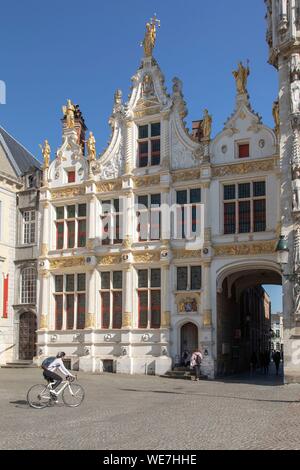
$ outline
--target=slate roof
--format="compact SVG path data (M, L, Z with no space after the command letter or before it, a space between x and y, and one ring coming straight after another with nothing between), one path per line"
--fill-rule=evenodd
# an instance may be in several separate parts
M33 167L37 168L41 168L41 163L22 145L4 129L0 125L0 144L3 148L5 152L10 163L15 171L17 176L21 175Z

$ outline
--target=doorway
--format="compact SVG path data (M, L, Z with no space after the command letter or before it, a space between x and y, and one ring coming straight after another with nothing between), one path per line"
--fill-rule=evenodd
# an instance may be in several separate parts
M37 339L36 338L37 323L36 314L29 312L27 312L20 315L19 334L19 359L24 360L32 360L36 353L36 343Z

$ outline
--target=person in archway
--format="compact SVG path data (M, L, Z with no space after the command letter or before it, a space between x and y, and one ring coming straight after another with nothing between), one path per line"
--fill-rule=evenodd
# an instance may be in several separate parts
M200 380L201 370L201 365L203 357L201 352L199 351L194 351L194 353L192 355L190 364L191 368L194 368L195 372L195 381L196 381Z
M281 353L279 351L275 351L273 354L273 358L272 356L276 369L276 374L278 377L279 373L279 368L281 360Z
M255 351L253 351L250 359L250 369L251 375L255 372L257 367L258 361L257 355Z

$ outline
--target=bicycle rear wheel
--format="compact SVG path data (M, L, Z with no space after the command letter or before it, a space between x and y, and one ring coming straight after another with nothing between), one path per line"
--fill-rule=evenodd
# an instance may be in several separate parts
M49 389L48 390L47 386L38 384L33 386L28 390L27 397L27 401L31 408L32 407L38 409L46 408L51 400Z
M65 388L63 392L62 398L65 405L71 407L75 407L79 406L82 402L84 398L85 393L83 388L78 384L70 384Z

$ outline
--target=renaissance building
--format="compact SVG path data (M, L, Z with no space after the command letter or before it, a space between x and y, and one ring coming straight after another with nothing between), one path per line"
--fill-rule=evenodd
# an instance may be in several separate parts
M154 18L147 24L142 62L132 79L131 94L127 103L123 102L121 90L116 90L111 118L112 138L106 150L97 157L95 137L87 130L80 108L69 100L63 109L62 130L62 144L51 162L48 141L43 148L44 162L43 185L40 192L40 206L42 231L38 267L38 301L37 362L64 349L73 368L93 372L110 371L141 374L149 373L164 374L181 361L183 353L201 348L204 354L202 372L211 378L220 373L239 372L248 367L252 352L264 351L269 345L270 318L269 300L261 284L281 284L281 274L275 250L280 232L280 177L277 114L278 106L274 104L275 130L264 125L260 116L252 109L247 89L250 66L239 63L232 80L233 100L235 91L235 104L223 129L211 140L212 117L206 109L201 120L193 122L193 129L189 133L184 120L187 114L182 82L174 77L172 90L166 90L164 76L153 55L158 20Z

